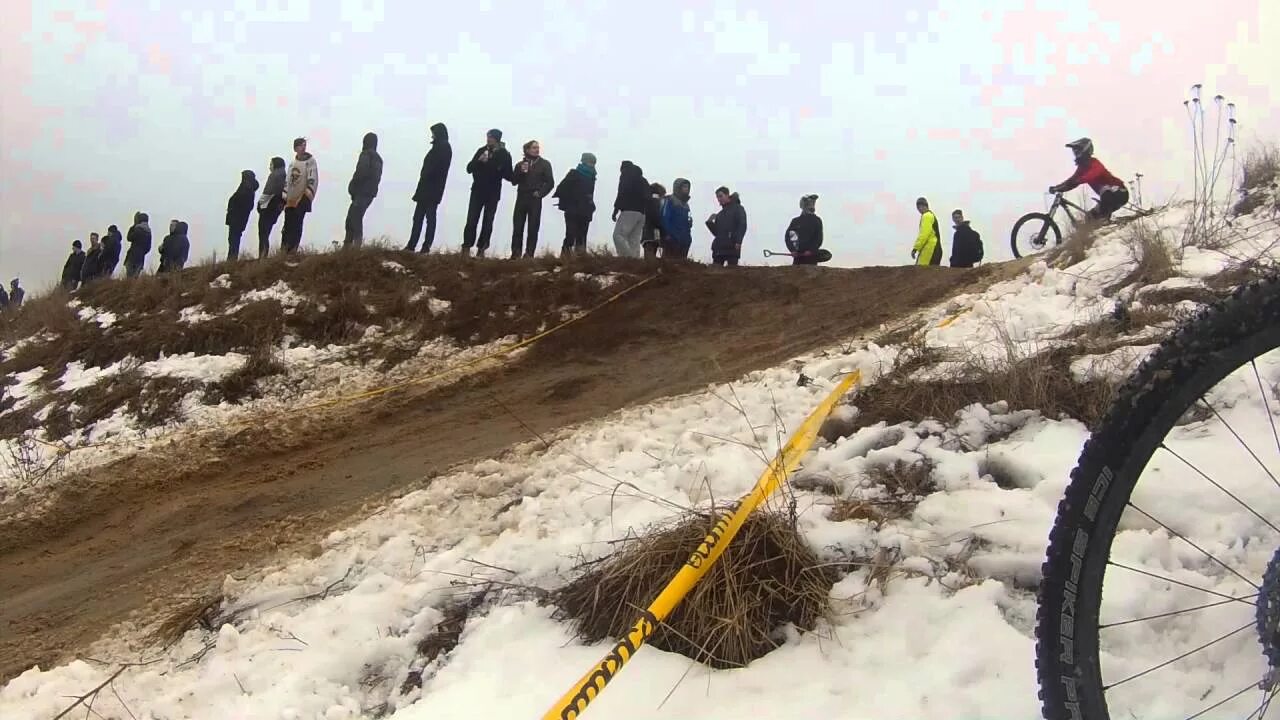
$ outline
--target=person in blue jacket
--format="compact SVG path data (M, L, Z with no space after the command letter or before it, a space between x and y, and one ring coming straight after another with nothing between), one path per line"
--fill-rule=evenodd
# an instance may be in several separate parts
M673 183L671 194L664 198L661 207L660 215L663 233L663 258L686 259L692 244L692 218L689 206L691 187L690 180L678 177Z

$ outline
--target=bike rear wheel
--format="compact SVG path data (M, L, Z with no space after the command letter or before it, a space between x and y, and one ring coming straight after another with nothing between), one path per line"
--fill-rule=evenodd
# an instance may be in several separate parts
M1062 233L1059 227L1049 214L1042 213L1028 213L1017 220L1011 232L1011 249L1015 258L1020 258L1026 255L1037 253L1052 245L1059 245L1062 241Z
M1280 549L1280 528L1270 519L1280 517L1280 435L1276 431L1280 378L1280 278L1241 287L1233 297L1204 313L1165 341L1119 392L1106 417L1086 443L1056 514L1039 589L1036 635L1036 664L1043 715L1050 720L1138 717L1128 697L1109 709L1108 694L1159 669L1174 675L1155 691L1180 703L1176 711L1150 709L1161 717L1203 718L1220 712L1257 719L1280 690ZM1148 622L1162 623L1143 631L1163 642L1176 634L1197 634L1151 654L1167 661L1146 666L1124 655L1112 629L1132 630ZM1192 653L1179 653L1182 646L1213 653L1220 679L1203 688L1178 668ZM1255 377L1263 403L1224 405L1212 393L1222 382L1241 382L1252 384ZM1158 564L1137 567L1115 560L1114 548L1157 547L1169 555ZM1194 466L1173 448L1193 458L1191 442L1207 443L1215 455L1240 452L1235 440L1250 452L1239 460ZM1174 462L1152 464L1159 484L1134 488L1159 450L1161 462L1170 455L1190 467L1180 478ZM1181 497L1196 474L1208 481L1201 503L1184 502ZM1197 533L1208 527L1242 534L1241 541L1204 540ZM1184 513L1166 524L1152 508L1180 502ZM1246 475L1256 475L1263 493L1246 493L1234 483ZM1216 417L1236 438L1224 440L1208 426ZM1244 626L1201 646L1202 639L1243 621ZM1104 682L1103 666L1120 668L1119 682ZM1233 413L1244 419L1239 433L1225 419ZM1219 553L1242 564L1238 571L1215 556ZM1121 622L1102 622L1103 609L1122 618ZM1260 441L1257 454L1243 439L1251 436ZM1108 578L1117 585L1104 597L1103 584ZM1120 546L1112 546L1120 527L1126 533ZM1259 498L1257 510L1241 500ZM1229 613L1226 619L1204 613ZM1153 613L1151 607L1177 611Z

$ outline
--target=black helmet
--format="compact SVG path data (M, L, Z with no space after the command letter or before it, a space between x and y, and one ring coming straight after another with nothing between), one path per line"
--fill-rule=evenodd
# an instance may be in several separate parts
M1086 136L1064 145L1071 149L1076 160L1086 159L1092 157L1094 150L1094 146L1092 140Z

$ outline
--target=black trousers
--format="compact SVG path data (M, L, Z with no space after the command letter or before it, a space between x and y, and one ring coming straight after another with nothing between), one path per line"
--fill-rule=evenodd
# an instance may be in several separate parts
M228 229L228 248L227 261L233 261L238 259L241 240L243 233L243 228L239 229L229 226Z
M416 202L410 237L406 249L413 252L417 246L419 235L423 232L425 222L425 234L421 251L425 253L429 252L433 244L436 231L438 203Z
M581 254L586 252L587 236L592 217L567 214L565 216L566 234L562 249L562 255L574 252Z
M344 247L354 245L358 247L362 246L363 240L363 222L364 216L373 201L371 197L352 198L346 218L345 227Z
M282 249L286 252L293 252L299 249L302 239L303 229L306 212L299 207L289 207L284 210L284 224L282 230Z
M1115 212L1125 206L1129 201L1130 197L1126 188L1119 188L1114 190L1107 190L1100 194L1098 202L1090 211L1090 215L1095 219L1108 218Z
M512 258L525 257L533 257L536 252L541 221L542 205L541 199L530 196L521 196L517 195L513 217ZM528 237L526 243L523 236L527 219L528 225Z
M260 212L258 220L258 255L259 259L268 257L270 250L270 236L274 226L278 219L282 211L282 207L281 206L270 207Z
M739 256L735 255L713 255L713 264L717 266L737 266L739 262Z
M489 246L493 228L493 223L500 197L500 191L491 195L484 195L472 192L469 203L467 219L464 231L463 248L468 249L474 246L485 251ZM476 231L477 221L481 224L478 241Z

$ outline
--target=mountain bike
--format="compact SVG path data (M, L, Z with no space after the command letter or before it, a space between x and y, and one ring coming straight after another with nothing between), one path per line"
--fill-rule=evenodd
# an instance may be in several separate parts
M1066 198L1064 193L1056 193L1053 202L1046 213L1034 212L1025 214L1016 221L1011 232L1011 249L1015 258L1020 258L1027 254L1038 253L1050 245L1061 245L1063 236L1062 230L1054 218L1060 207L1066 214L1071 226L1075 226L1090 218L1089 211ZM1145 216L1151 212L1131 203L1124 208L1130 210L1137 216ZM1095 205L1098 198L1094 198Z
M1039 583L1036 635L1036 665L1043 715L1050 720L1076 719L1229 717L1264 720L1280 684L1280 414L1280 277L1272 273L1183 324L1149 356L1123 387L1085 445L1057 510Z

